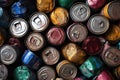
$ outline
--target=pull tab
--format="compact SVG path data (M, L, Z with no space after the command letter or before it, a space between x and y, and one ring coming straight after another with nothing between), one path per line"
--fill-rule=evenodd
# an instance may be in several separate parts
M104 27L104 22L102 20L99 24L99 27L102 28Z
M47 56L49 56L51 53L51 51L48 51L44 54Z
M86 8L82 7L77 11L77 14L81 16L82 15L87 11Z
M77 31L76 31L71 35L74 36L77 40L79 37L80 33Z
M38 25L40 25L42 22L39 16L38 16L34 18L33 22L37 24Z

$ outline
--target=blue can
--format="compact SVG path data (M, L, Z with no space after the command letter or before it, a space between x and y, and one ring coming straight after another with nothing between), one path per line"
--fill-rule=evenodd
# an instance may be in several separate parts
M26 50L23 55L22 58L22 60L23 64L24 64L30 68L34 70L38 70L42 63L42 60L32 52L30 50Z
M0 8L0 27L4 28L2 27L7 28L8 28L9 23L9 19L10 20L8 15L6 11L1 7Z
M13 3L13 5L11 7L11 12L14 18L15 17L19 17L20 18L25 17L25 16L27 12L27 7L21 2L20 1Z

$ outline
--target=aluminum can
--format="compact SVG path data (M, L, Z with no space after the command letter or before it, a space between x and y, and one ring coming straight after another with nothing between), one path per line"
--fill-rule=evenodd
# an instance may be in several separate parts
M26 21L24 19L20 18L15 18L17 19L12 20L10 24L10 33L15 37L20 38L24 36L24 34L25 36L28 30L28 25Z
M33 31L34 30L36 32L41 32L45 30L49 25L49 21L50 22L48 17L45 13L41 12L35 12L30 18L30 25Z
M28 69L30 68L25 67L27 66L22 65L20 67L19 65L16 69L15 67L14 74L14 79L17 80L36 80L36 76L35 73L34 73L30 70Z
M49 65L53 65L57 63L58 62L60 58L60 54L58 50L56 48L52 47L47 47L47 49L46 47L42 53L42 56L43 60L45 63L45 64Z
M86 29L86 25L85 27L82 23L74 23L70 25L67 29L67 37L73 42L81 42L86 39L88 34L88 30Z
M62 28L54 27L50 29L47 33L47 38L49 42L53 45L61 45L65 40L66 36L64 30Z
M6 80L8 76L8 71L7 67L3 64L0 64L0 80Z
M48 13L52 11L55 6L55 0L36 0L36 5L39 12L41 12Z
M17 49L17 48L14 47L9 45L5 45L1 47L0 52L0 59L2 63L8 65L13 64L16 60L18 56L19 52Z
M69 19L69 15L67 10L61 7L58 7L56 8L51 12L50 17L51 21L55 26L62 27L66 25L68 23Z
M32 33L26 38L25 43L28 49L30 49L32 51L37 51L41 49L41 47L42 49L45 43L44 39L41 33L34 32Z
M87 20L90 16L91 12L89 7L84 3L80 2L82 3L76 3L71 6L70 11L70 15L71 19L75 22L83 22Z
M107 32L109 28L109 20L105 17L101 15L93 15L93 17L92 15L88 21L87 26L90 32L94 34L99 35L103 34Z
M48 66L44 66L40 68L37 73L38 79L39 80L55 80L56 74L54 69Z
M70 43L66 45L62 48L62 53L65 58L66 59L70 61L71 62L78 64L82 64L86 59L86 53L77 45L73 43Z
M32 52L30 50L26 50L22 56L22 63L29 67L30 68L34 70L38 70L39 68L42 64L42 60Z
M65 80L72 80L76 77L77 73L77 69L75 65L74 65L68 61L66 60L64 60L59 63L58 64L56 68L58 75Z

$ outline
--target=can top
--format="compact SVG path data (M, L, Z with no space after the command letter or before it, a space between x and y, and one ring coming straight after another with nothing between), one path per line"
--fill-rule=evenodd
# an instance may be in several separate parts
M80 23L74 23L68 27L67 31L67 35L70 40L74 42L82 42L87 36L88 32L84 25Z
M27 38L25 42L26 46L31 50L33 51L37 51L41 49L42 48L44 44L44 40L42 35L39 33L34 32L30 34Z
M20 18L17 18L13 20L10 24L10 31L13 36L18 38L22 37L27 33L28 29L28 25L26 21L24 19Z
M0 64L0 79L2 80L6 80L6 79L8 75L8 71L7 67L3 64Z
M98 35L104 34L106 31L107 33L107 31L109 28L109 20L105 17L101 15L96 15L98 14L91 16L89 20L88 21L87 25L89 30L90 30L91 33Z
M70 9L70 17L71 17L73 21L78 22L82 22L86 21L89 17L91 12L89 7L84 3L76 3L72 5Z
M108 9L108 13L111 18L115 20L120 20L120 1L112 1L109 5Z
M14 70L14 74L15 80L24 80L22 79L27 80L29 79L31 74L30 73L29 69L25 66L21 65L23 66L19 66Z
M54 65L55 64L59 61L60 55L59 51L55 48L51 47L47 47L42 53L42 57L44 62L49 65Z
M74 65L70 63L65 63L67 64L62 65L59 71L59 76L63 78L64 79L71 80L75 78L77 74L77 69Z
M102 58L105 62L106 64L113 67L116 66L120 65L120 50L114 47L111 47L107 49L105 53L102 54Z
M0 56L1 62L7 65L9 65L15 62L17 57L17 53L19 52L15 52L17 51L11 46L9 45L5 45L1 47L0 52Z
M40 68L37 73L38 77L39 80L54 80L56 76L55 70L48 66L44 66Z
M47 15L45 13L41 12L37 12L33 14L30 18L30 24L32 29L37 32L42 32L43 31L48 27L49 23L49 19Z

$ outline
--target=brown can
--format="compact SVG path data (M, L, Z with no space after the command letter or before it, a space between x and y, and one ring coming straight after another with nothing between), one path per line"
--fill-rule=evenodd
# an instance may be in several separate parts
M116 69L115 67L114 73L115 75L118 79L119 80L120 80L120 67L119 65Z
M116 25L111 25L110 27L111 29L105 34L104 38L109 41L113 43L114 43L120 40L120 27Z
M42 57L44 62L48 65L53 65L57 63L59 61L60 55L59 51L55 48L53 47L47 47L42 53Z
M104 16L112 20L120 20L120 1L112 1L110 2L103 8L102 13Z
M56 68L58 75L62 78L66 80L72 80L76 77L77 73L77 69L76 66L66 60L61 61L59 64L58 64Z
M40 68L37 73L38 79L39 80L55 80L56 74L54 69L48 66L44 66Z
M28 48L29 49L33 51L37 51L41 49L42 48L44 44L44 40L43 36L39 33L33 32L35 33L31 33L27 38L25 42L25 43Z
M59 7L52 11L51 15L50 13L50 18L53 24L57 26L63 26L67 24L69 19L69 15L67 10L61 7Z
M55 0L36 0L37 3L36 3L38 11L41 12L48 13L52 11L55 5Z
M82 64L86 59L86 53L77 45L73 43L70 43L68 44L62 48L62 53L65 58L70 61L77 64Z

